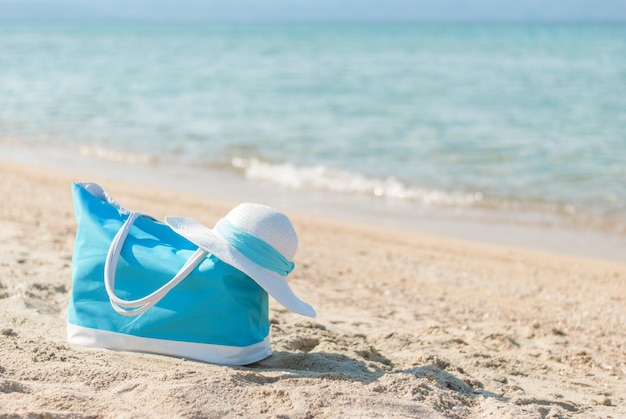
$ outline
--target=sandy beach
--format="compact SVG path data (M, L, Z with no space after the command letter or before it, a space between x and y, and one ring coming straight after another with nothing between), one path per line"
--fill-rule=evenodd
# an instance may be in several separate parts
M162 218L170 213L190 216L210 226L238 203L140 186L104 178L85 179L81 174L43 169L5 162L0 164L0 191L4 197L0 210L0 417L290 417L294 418L343 417L555 418L560 417L607 418L626 417L626 265L622 263L566 256L470 242L361 224L341 222L300 213L289 213L301 239L294 273L289 277L292 288L315 307L319 316L313 320L289 312L275 301L270 301L272 357L246 367L226 367L155 355L84 349L68 345L65 338L66 310L71 284L71 260L75 227L70 191L71 181L98 181L123 205Z

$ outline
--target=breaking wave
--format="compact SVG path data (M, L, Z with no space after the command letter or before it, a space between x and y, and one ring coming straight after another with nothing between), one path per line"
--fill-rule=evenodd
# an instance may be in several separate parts
M99 146L86 146L84 145L79 147L79 153L84 156L95 158L123 163L134 164L149 164L154 163L158 160L156 156L148 154L140 154L124 152Z
M264 161L257 158L250 158L234 157L230 163L233 167L243 172L248 179L265 181L274 183L284 187L303 190L310 189L322 190L341 193L368 195L381 198L414 201L425 204L459 206L471 206L483 201L482 192L470 193L421 188L408 186L394 177L390 177L383 179L370 177L360 173L330 168L323 165L305 166L300 167L289 163L276 164Z

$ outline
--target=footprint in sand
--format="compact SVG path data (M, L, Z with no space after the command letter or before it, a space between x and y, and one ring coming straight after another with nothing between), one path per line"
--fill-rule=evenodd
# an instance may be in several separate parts
M319 345L320 341L317 337L301 337L291 341L284 346L290 350L294 350L306 352L309 352Z
M4 394L13 393L28 393L29 391L28 387L16 381L4 379L0 379L0 393L6 393Z

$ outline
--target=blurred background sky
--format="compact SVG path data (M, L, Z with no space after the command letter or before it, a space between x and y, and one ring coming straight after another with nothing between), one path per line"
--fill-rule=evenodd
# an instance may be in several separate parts
M207 0L137 0L133 1L119 0L95 1L73 0L0 0L0 21L30 21L123 20L157 22L386 22L424 21L429 22L505 22L516 21L527 22L564 21L569 22L592 21L626 21L626 0L231 0L227 1Z

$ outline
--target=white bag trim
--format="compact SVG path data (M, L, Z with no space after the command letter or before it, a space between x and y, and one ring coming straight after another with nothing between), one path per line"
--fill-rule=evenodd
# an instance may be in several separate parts
M84 346L106 348L116 350L144 352L160 354L186 358L215 364L228 365L247 365L264 359L272 354L269 335L262 341L255 344L243 347L188 342L139 337L131 335L79 326L67 323L67 338L69 343Z

